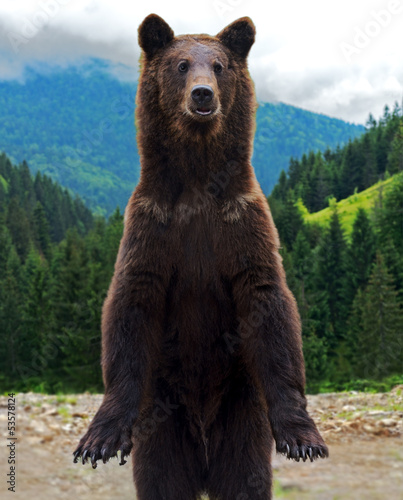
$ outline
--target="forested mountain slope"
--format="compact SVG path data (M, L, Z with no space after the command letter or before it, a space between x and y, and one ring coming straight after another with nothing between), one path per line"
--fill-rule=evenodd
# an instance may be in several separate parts
M119 205L122 211L139 177L139 159L135 140L134 107L136 84L119 81L107 71L108 62L95 60L86 65L62 70L49 70L43 75L28 69L24 83L13 81L0 81L0 150L4 151L17 163L26 159L34 173L39 170L81 196L92 209L101 214L109 214ZM334 147L362 134L365 128L283 104L260 103L257 113L257 127L253 163L259 180L264 190L268 195L277 180L281 170L287 168L290 156L298 157L310 150L325 150L327 146Z
M66 386L74 387L74 381L80 381L81 387L88 386L101 387L99 359L100 351L100 310L111 276L122 229L122 217L117 213L107 222L101 218L95 218L80 198L74 197L48 177L38 172L33 178L25 162L15 167L3 153L0 157L0 385L3 391L10 387L14 390L39 387L56 390Z
M269 199L271 208L280 236L288 281L297 299L303 323L304 351L307 363L308 380L312 387L329 388L367 387L370 382L402 376L403 356L402 344L403 316L403 127L402 111L397 104L392 113L387 108L378 123L371 117L369 130L361 137L336 150L327 150L324 154L312 152L299 159L291 159L288 173L283 172ZM348 237L340 220L339 209L344 219L346 206L348 218ZM383 179L383 189L379 191L379 184L366 191L371 184ZM330 209L315 213L328 205L330 200ZM300 209L303 204L312 215ZM367 196L371 193L375 193L369 201Z

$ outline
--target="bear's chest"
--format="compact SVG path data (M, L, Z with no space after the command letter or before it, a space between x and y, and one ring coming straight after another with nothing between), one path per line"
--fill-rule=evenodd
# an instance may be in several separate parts
M191 282L193 286L201 288L210 287L221 277L222 242L225 237L220 218L220 210L211 202L205 202L205 205L198 206L195 201L184 198L175 208L170 229L174 243L175 251L175 258L178 275L185 284Z

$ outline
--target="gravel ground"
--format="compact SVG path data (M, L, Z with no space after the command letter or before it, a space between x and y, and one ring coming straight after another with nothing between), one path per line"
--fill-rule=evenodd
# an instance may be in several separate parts
M279 455L272 456L275 482L275 499L306 500L383 500L388 499L403 500L403 441L401 436L403 429L403 386L398 386L388 393L377 394L353 393L322 394L308 397L310 412L320 429L330 449L330 459L311 462L292 462ZM8 453L7 442L7 397L0 396L0 434L4 442L0 449L1 481L0 493L2 498L42 500L79 498L83 500L98 498L106 500L132 500L136 498L132 480L130 458L125 467L119 467L116 459L94 470L88 465L72 464L72 452L102 400L102 395L83 394L66 396L52 396L21 392L17 397L17 481L15 494L7 491Z

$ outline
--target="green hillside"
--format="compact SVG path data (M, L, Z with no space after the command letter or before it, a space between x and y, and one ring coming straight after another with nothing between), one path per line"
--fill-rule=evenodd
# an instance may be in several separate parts
M357 212L360 208L366 210L367 212L373 208L378 204L379 205L384 195L397 180L398 174L386 180L379 182L367 189L359 193L356 193L344 199L337 202L335 198L329 199L329 207L314 213L309 213L300 198L296 203L303 216L305 222L312 224L318 224L323 227L329 226L333 211L337 209L341 226L346 235L350 235L352 231Z

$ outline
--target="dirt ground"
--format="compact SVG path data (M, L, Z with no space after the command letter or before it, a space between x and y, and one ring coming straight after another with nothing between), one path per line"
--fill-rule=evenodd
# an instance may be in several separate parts
M385 394L346 393L309 396L309 409L330 448L330 459L311 462L292 462L279 455L272 456L275 482L274 499L305 500L383 500L388 499L403 500L403 385ZM7 397L0 397L0 434L2 441L0 448L1 498L28 499L34 500L69 499L91 500L98 497L107 500L127 500L136 498L132 480L130 461L121 468L115 458L106 465L100 464L95 471L90 465L72 464L72 451L100 404L103 396L86 394L66 396L48 396L30 393L17 395L17 468L16 493L7 492L8 453L7 442Z

